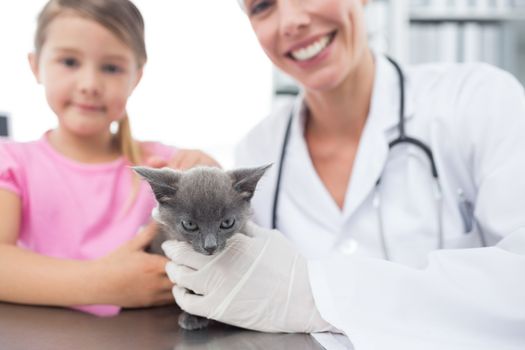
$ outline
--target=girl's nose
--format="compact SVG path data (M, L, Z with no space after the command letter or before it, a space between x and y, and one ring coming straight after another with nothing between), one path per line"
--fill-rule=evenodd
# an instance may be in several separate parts
M305 28L309 25L311 20L310 16L305 7L304 0L283 0L279 2L279 9L281 28L281 32L287 37L293 38L301 34Z
M94 96L98 96L101 91L101 79L96 69L85 67L81 72L78 83L79 85L80 92L85 95Z

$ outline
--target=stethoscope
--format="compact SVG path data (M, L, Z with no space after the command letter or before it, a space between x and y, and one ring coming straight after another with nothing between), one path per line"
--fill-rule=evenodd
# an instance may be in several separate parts
M398 137L389 143L389 152L396 146L404 144L412 145L421 150L428 159L430 166L430 171L433 179L434 187L433 194L436 205L438 229L437 248L443 249L443 238L442 215L443 210L442 197L442 192L437 169L431 149L422 141L406 135L405 126L405 93L404 76L400 66L391 58L387 56L387 58L395 68L398 76L400 96L399 101L399 121L397 125L398 133ZM277 229L277 212L282 174L289 141L292 122L294 113L294 109L292 109L287 124L283 140L277 171L276 183L273 201L272 214L272 228ZM376 212L379 228L379 232L382 251L385 259L391 260L391 256L386 239L383 219L381 213L381 199L380 190L382 177L382 173L376 182L374 191L373 204Z

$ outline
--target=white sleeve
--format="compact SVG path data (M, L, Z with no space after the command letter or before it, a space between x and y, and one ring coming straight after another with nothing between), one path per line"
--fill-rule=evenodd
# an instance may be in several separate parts
M280 154L281 146L283 139L286 122L293 104L296 100L288 100L284 103L274 108L271 114L262 120L244 136L240 142L236 146L234 150L234 163L235 167L244 167L259 166L276 162Z
M525 229L525 91L518 81L508 73L493 68L484 74L480 74L470 85L469 92L462 95L458 107L458 113L463 121L461 129L464 133L462 140L462 148L465 161L471 169L472 180L477 190L474 202L475 217L486 237L488 246L494 245L503 237L520 229Z
M448 349L492 349L521 350L525 348L525 228L508 236L496 247L456 250L441 250L430 254L428 267L422 271L382 260L335 255L325 259L309 262L309 273L316 304L323 318L348 336L357 350L378 349Z
M357 350L378 349L463 349L490 349L525 350L525 95L522 87L513 77L493 70L477 76L461 99L463 104L459 110L463 119L458 121L458 128L464 131L463 150L468 149L467 157L477 191L475 202L475 215L484 231L489 237L489 247L484 248L435 251L429 255L427 268L420 270L377 259L333 255L325 259L309 262L310 279L316 303L323 318L347 334Z

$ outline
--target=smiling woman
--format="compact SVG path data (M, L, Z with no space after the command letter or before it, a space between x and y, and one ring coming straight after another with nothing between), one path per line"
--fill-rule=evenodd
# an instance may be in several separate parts
M149 59L142 81L131 98L127 109L134 122L134 132L139 139L156 139L168 144L176 142L191 148L204 148L221 160L225 167L232 164L231 152L234 145L248 129L270 112L271 104L272 82L272 70L270 62L265 58L249 30L249 24L235 2L206 1L207 11L203 11L196 2L166 2L160 3L144 0L135 0L135 4L141 9L145 17ZM55 117L48 108L24 58L31 48L35 19L39 8L44 5L45 0L28 0L23 3L0 4L0 38L3 53L0 66L0 110L10 113L12 123L11 134L14 139L22 141L34 139L55 124Z
M205 261L179 241L164 245L172 263L166 265L178 304L187 312L245 328L275 332L310 332L330 350L335 338L320 331L342 332L359 349L461 349L524 348L525 280L515 278L525 270L525 159L525 97L523 88L512 75L485 64L448 65L440 63L417 66L405 65L371 48L366 33L364 10L371 0L247 0L245 10L259 43L272 62L302 85L299 95L276 110L249 133L237 148L237 166L244 167L273 163L253 197L254 220L261 226L250 226L250 236L241 235L214 258Z
M364 21L364 7L360 1L343 1L327 0L322 2L310 1L303 2L304 10L299 11L295 1L245 0L246 12L251 22L253 30L266 54L278 68L294 78L307 88L324 90L331 89L341 84L343 78L347 76L350 71L371 73L371 55L367 49L367 32ZM312 17L305 14L308 12L315 12L320 19L314 26ZM307 35L303 35L304 28L314 28ZM337 64L332 63L334 59L338 60Z

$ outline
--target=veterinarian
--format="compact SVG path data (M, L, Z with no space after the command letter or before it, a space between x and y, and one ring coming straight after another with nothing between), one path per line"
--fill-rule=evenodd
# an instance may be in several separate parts
M255 224L245 229L251 237L237 234L226 249L217 256L204 257L182 243L169 242L163 247L172 260L167 267L177 302L185 311L242 327L268 332L311 332L328 348L372 349L525 349L525 89L510 74L485 64L406 66L369 48L364 13L365 0L247 0L241 4L265 53L279 69L293 77L303 87L300 96L259 123L240 144L236 156L238 166L274 164L260 182L252 201Z

